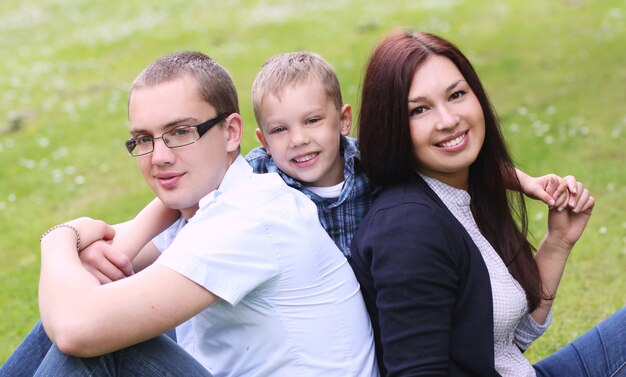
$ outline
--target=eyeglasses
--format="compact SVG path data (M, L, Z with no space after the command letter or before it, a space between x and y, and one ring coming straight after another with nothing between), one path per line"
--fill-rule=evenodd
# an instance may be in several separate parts
M188 145L194 143L214 126L231 114L223 113L216 117L194 126L187 126L179 127L164 133L159 137L153 137L148 135L144 135L137 138L130 138L125 143L129 155L135 157L145 155L153 152L155 140L162 139L165 145L169 148L176 148Z

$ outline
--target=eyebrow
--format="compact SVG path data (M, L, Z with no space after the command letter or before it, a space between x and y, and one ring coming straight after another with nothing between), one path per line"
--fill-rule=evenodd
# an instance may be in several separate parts
M447 92L453 89L460 84L460 83L466 81L462 79L459 79L447 87L445 91ZM426 100L426 97L422 96L417 96L419 97L412 98L408 100L409 103L413 103L422 101Z
M183 118L171 121L162 126L160 129L164 131L168 129L176 126L180 124L181 123L191 121L198 122L195 118L191 117L185 117L187 118ZM133 134L144 133L148 133L147 130L143 129L131 128L129 132L130 132L131 136Z

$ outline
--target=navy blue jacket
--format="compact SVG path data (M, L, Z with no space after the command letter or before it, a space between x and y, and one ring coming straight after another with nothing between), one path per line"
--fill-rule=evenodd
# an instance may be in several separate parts
M383 376L499 376L494 367L493 314L491 288L487 268L479 251L466 231L422 178L415 174L410 182L384 189L369 210L353 240L351 264L359 281L373 325L379 365Z

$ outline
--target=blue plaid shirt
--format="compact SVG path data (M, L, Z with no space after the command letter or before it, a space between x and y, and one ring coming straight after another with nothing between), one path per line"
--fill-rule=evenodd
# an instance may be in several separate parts
M344 183L339 197L332 199L323 198L311 191L301 183L278 169L272 158L268 155L263 147L256 148L249 152L245 157L252 167L255 173L277 172L288 185L304 193L316 204L321 224L345 256L349 258L351 240L372 202L376 191L369 183L361 169L356 139L342 136L340 149L344 159Z

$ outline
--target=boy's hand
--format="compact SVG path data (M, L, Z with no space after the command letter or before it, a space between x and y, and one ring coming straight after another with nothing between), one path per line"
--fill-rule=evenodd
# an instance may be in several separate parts
M551 208L555 207L561 209L561 210L567 206L567 197L563 198L563 194L567 192L568 185L567 177L564 179L555 174L548 174L537 178L524 174L520 174L518 170L518 176L521 187L524 194L533 199L540 200L547 204Z
M126 255L112 246L108 241L101 240L93 243L81 251L79 255L82 264L85 269L98 279L101 284L106 284L130 276L134 273L132 263Z

